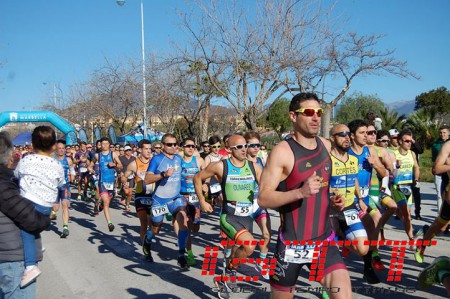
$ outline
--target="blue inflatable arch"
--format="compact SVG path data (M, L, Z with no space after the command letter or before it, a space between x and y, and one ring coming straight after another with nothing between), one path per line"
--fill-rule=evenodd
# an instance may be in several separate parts
M0 113L0 127L1 127L8 123L31 122L48 122L52 124L64 134L67 136L71 132L75 133L75 128L71 125L64 119L57 114L51 111L8 111ZM72 139L71 141L68 143L72 143Z

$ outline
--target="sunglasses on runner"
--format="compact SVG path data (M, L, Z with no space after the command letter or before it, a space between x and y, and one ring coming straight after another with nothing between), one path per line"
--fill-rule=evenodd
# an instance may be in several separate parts
M240 145L230 146L231 149L240 150L245 148L245 149L249 146L246 144L242 144Z
M401 140L404 142L408 143L412 143L412 140Z
M260 148L261 146L261 144L259 143L250 143L252 144L248 144L246 145L250 148Z
M376 140L379 142L386 143L390 141L387 139L380 139Z
M371 131L367 131L367 135L374 135L378 132L375 130L369 130Z
M351 132L347 131L341 131L343 132L339 132L332 135L335 136L343 137L350 136Z
M318 117L322 117L321 116L323 112L323 109L321 108L302 108L295 110L296 113L300 113L304 115L304 116L311 117L316 113Z
M161 149L161 147L154 147L153 149L158 150L156 149Z
M219 148L222 146L218 145L213 145L210 147L215 148Z
M204 145L202 146L204 147L210 147L210 145L208 144Z
M194 144L189 144L187 145L182 146L185 148L192 148L192 149L196 147Z
M177 143L164 143L165 146L170 147L176 147L177 145Z

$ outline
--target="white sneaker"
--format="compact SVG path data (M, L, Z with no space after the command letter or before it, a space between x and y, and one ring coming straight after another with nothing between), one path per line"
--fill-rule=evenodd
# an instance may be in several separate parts
M40 269L36 266L34 266L30 269L28 270L25 270L22 278L20 283L20 287L23 288L27 286L34 281L35 281L38 276L42 273Z

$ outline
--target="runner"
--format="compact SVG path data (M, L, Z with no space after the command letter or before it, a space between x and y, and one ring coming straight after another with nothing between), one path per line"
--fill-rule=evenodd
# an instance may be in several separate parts
M162 149L162 144L159 142L154 142L152 145L153 151L152 155L155 156L161 153Z
M252 208L254 199L255 183L259 182L262 169L257 163L251 162L246 159L246 152L247 146L245 138L241 135L232 135L228 140L231 157L221 161L210 163L206 168L195 175L194 180L195 191L199 199L202 211L209 213L213 212L213 207L205 201L202 190L202 181L215 176L217 177L223 191L223 196L222 213L220 219L220 227L229 239L243 243L234 247L226 265L225 274L228 278L218 282L221 287L225 281L225 285L230 291L236 287L236 271L239 266L239 259L246 258L252 254L256 246L256 242L252 235L252 226L253 220L250 216L252 212ZM219 296L222 290L223 292L223 288L219 288Z
M72 161L66 157L65 152L65 142L62 140L58 140L56 143L56 149L55 158L60 162L63 167L66 184L59 188L58 198L58 202L52 206L55 213L59 210L59 203L61 203L62 210L63 228L61 238L66 238L69 234L68 224L69 220L69 208L71 196L70 184L73 180L70 173L70 169L73 169L74 166Z
M367 146L374 149L379 159L383 165L389 172L389 176L380 177L374 167L372 170L369 193L370 198L376 205L378 209L382 214L379 224L380 230L380 236L384 241L384 226L396 211L397 205L395 201L391 196L391 192L389 188L389 180L392 173L393 173L394 167L391 156L392 153L388 152L385 147L381 147L376 144L378 133L375 128L374 124L368 123ZM375 248L372 254L372 265L375 270L379 271L385 269L385 267L382 263L378 251L378 245L376 250ZM387 133L385 130L380 137L385 138L388 142ZM385 142L387 148L387 142Z
M99 188L100 198L103 204L103 209L106 221L107 221L109 231L112 232L115 227L111 221L109 210L109 206L111 201L113 197L115 176L114 175L114 168L117 167L122 170L122 165L118 157L117 153L110 151L111 148L109 139L105 137L100 139L101 148L101 152L95 154L94 161L90 164L95 164L98 160L99 166ZM91 173L95 173L93 167L90 168ZM96 203L97 211L99 203Z
M124 188L124 172L121 172L121 180L122 184L121 195L122 199L121 202L124 206L126 212L131 212L130 204L132 197L132 191L134 187L134 172L129 174L125 176L125 180L127 184L127 188ZM127 170L128 165L129 165L137 159L132 155L132 150L130 146L126 145L123 149L124 155L120 156L119 158L122 164L124 171Z
M333 240L334 234L332 230L328 211L331 204L342 210L344 206L343 196L330 196L328 187L331 171L331 160L329 156L330 142L323 138L317 136L320 126L320 121L322 112L317 95L310 93L300 93L293 97L289 109L289 117L294 126L295 134L288 140L282 141L272 149L262 176L258 201L260 206L266 208L279 208L281 224L278 234L275 257L277 261L275 272L270 278L272 298L292 298L298 276L303 265L311 264L312 254L297 258L295 254L297 247L286 245L285 241L298 241L307 240L324 241ZM340 255L337 247L331 246L327 249L323 278L320 283L328 289L332 288L339 288L340 292L332 294L335 298L351 298L351 283L348 271Z
M154 186L153 184L146 185L144 182L146 174L151 158L151 141L144 139L138 142L138 146L140 153L139 157L138 157L128 165L124 174L121 178L124 190L128 190L132 194L128 178L134 173L135 187L135 199L134 201L136 212L140 222L140 234L141 244L144 244L144 240L148 229L150 226L150 215L151 197ZM144 252L147 257L149 253Z
M144 253L148 253L149 258L151 261L151 244L154 237L159 234L164 219L164 215L170 212L173 216L178 226L178 248L179 250L177 262L181 269L189 269L186 257L186 244L189 233L187 225L188 216L186 210L187 201L184 197L180 195L181 181L181 167L182 159L177 153L177 142L176 137L172 134L168 133L163 136L162 141L162 153L157 155L152 158L145 178L145 184L151 184L156 183L153 195L151 222L151 228L147 232L143 247Z
M210 152L210 145L208 141L204 141L201 143L202 151L200 153L201 158L203 159L207 158L206 157Z
M76 152L74 159L74 163L77 165L78 171L78 192L77 201L83 200L82 199L82 187L84 184L83 192L84 200L88 199L87 198L87 192L89 180L88 161L89 152L87 151L87 147L86 142L81 142L80 150Z
M345 239L352 241L356 241L356 244L352 242L351 250L360 256L364 256L368 253L369 247L364 243L368 240L367 233L360 219L364 213L356 200L361 197L360 195L359 186L357 177L359 169L358 166L358 159L353 155L347 154L350 147L350 130L346 125L338 124L333 127L330 132L330 137L332 145L330 155L332 163L332 171L330 181L330 190L331 194L345 196L344 210L339 211L333 207L331 217L337 220L339 229L344 235ZM343 248L343 255L346 256Z
M428 241L432 240L439 232L444 232L450 223L450 185L449 181L450 167L450 142L445 142L440 151L437 157L433 166L433 174L442 174L442 182L441 189L442 201L441 209L439 212L439 216L435 219L426 232L424 231L423 241ZM415 258L418 263L423 263L426 246L420 245L417 249L415 253Z
M222 206L222 197L221 193L222 191L221 186L216 177L213 176L205 182L209 185L209 191L208 198L209 202L211 202L213 206L217 205ZM206 156L205 161L205 167L207 167L210 163L215 162L222 160L223 156L219 154L221 143L220 139L217 135L213 135L208 139L211 149L210 154Z
M271 226L270 217L268 211L258 206L257 200L258 196L259 188L258 184L255 184L254 200L253 205L253 213L250 215L260 228L262 237L264 244L259 244L260 253L259 256L261 258L261 262L255 264L255 267L261 274L265 279L270 279L268 271L264 272L267 274L262 274L263 267L264 261L267 257L271 236ZM264 160L258 156L261 146L260 139L260 135L256 132L250 131L245 133L244 137L246 140L248 148L247 149L247 160L256 163L263 169L265 164Z
M197 195L196 195L193 181L194 175L204 168L204 160L199 156L194 155L196 147L194 139L187 138L182 141L183 155L183 160L181 166L182 170L181 175L181 194L187 199L187 209L189 218L188 223L190 232L196 233L200 230L201 214L201 210L199 201ZM190 233L187 242L187 261L189 266L193 266L196 264L195 257L192 251L191 235ZM208 186L203 183L202 188L204 193L208 193ZM178 226L177 222L174 222L175 233L178 229Z
M414 240L410 209L412 206L412 193L411 184L418 184L420 172L415 153L411 151L412 138L412 134L410 130L406 129L401 131L398 135L399 148L394 151L396 159L396 168L394 171L393 188L392 193L398 207L397 210L397 215L402 220L405 232L410 240Z
M349 154L357 157L359 169L358 176L358 180L361 198L359 200L359 204L365 213L361 218L367 233L370 241L378 241L381 227L381 214L377 206L370 196L370 186L373 169L375 169L377 175L384 178L389 176L388 172L381 162L374 148L367 146L367 135L376 135L376 131L372 130L368 133L368 124L363 120L354 120L348 124L351 134L352 145L349 150ZM378 245L371 245L367 254L363 257L364 263L364 273L363 278L370 284L378 284L380 281L373 269L373 258L377 256L373 252L377 250Z

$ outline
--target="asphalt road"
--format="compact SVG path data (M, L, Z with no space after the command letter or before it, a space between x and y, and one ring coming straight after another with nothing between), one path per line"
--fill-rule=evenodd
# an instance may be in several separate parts
M39 265L43 273L38 279L37 298L213 298L217 298L214 288L212 275L202 275L202 264L205 251L208 246L218 246L219 240L218 215L203 215L201 231L193 238L193 250L197 258L197 266L191 268L187 271L181 271L177 265L177 241L170 225L165 223L152 248L155 262L150 264L143 258L139 237L139 222L134 212L125 212L118 199L113 201L111 212L116 229L110 234L103 214L93 217L93 202L82 202L72 201L69 226L70 236L64 240L59 237L62 229L61 213L48 231L42 234L45 250L44 261ZM372 287L362 280L363 263L355 254L345 260L352 280L353 298L447 298L447 294L443 286L433 286L427 293L415 289L416 279L421 269L432 261L435 257L450 254L450 235L439 235L436 239L438 245L427 248L424 265L420 265L415 262L412 252L406 251L404 266L400 281L394 282L387 281L388 270L377 272L382 282ZM436 198L433 184L421 183L423 221L413 220L413 225L417 228L426 223L431 223L436 215ZM255 282L240 282L238 287L230 298L268 298L270 289L269 283L261 277ZM296 298L320 298L319 283L308 280L308 270L303 270L297 283ZM400 221L391 219L385 230L385 238L393 240L407 240ZM387 268L390 262L392 246L382 246L379 254ZM252 265L242 265L239 275L254 276L259 275ZM279 218L275 211L271 211L273 235L279 224ZM215 276L222 270L220 258ZM275 243L275 237L272 238L271 253ZM257 237L259 230L255 224L254 231ZM256 251L253 257L259 257Z

